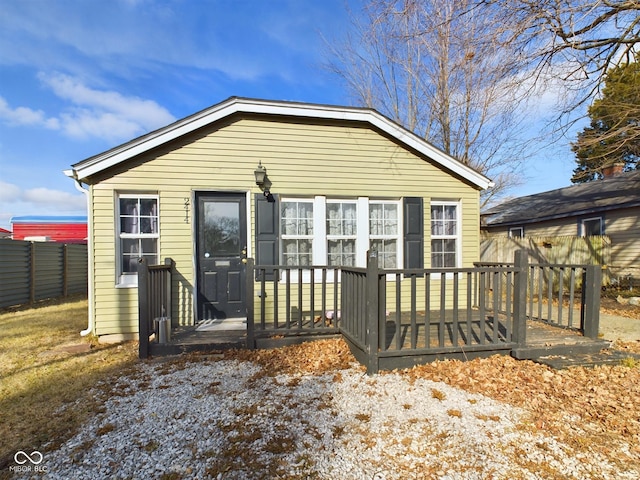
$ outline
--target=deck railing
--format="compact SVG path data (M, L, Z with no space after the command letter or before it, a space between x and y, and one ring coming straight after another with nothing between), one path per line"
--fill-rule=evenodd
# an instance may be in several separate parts
M146 258L140 258L138 265L138 302L139 354L140 359L149 357L149 344L151 335L155 334L156 341L158 341L160 321L168 322L167 327L169 331L171 326L172 298L172 274L174 263L171 258L166 258L164 265L148 265Z
M253 348L258 344L268 346L270 338L272 344L291 343L308 336L339 334L340 318L339 310L340 300L340 268L325 266L294 267L282 265L254 265L253 259L247 259L247 297L248 301L247 330L247 343L249 348Z
M526 258L520 253L514 265L470 268L390 270L378 269L377 252L369 252L367 269L342 267L342 320L340 329L357 359L367 367L368 373L374 373L381 369L403 368L435 358L468 358L487 355L509 350L526 342L525 310L526 274ZM505 289L489 291L489 284L497 284L503 276Z
M527 318L546 322L552 325L581 331L583 335L594 339L598 336L599 320L600 290L602 282L602 268L598 265L542 264L528 264L526 307ZM505 289L509 289L509 280L503 276L491 278L488 287L485 291L485 295L491 292L498 297L505 299ZM513 265L513 263L476 263L476 267L501 267Z

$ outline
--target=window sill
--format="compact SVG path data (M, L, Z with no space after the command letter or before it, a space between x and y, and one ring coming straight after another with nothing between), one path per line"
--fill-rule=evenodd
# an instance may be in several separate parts
M137 276L134 277L126 280L121 278L115 285L116 289L120 289L137 288L138 286Z

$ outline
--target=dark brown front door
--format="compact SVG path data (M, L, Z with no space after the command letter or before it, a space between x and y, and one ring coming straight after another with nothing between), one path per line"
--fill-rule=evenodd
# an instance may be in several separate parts
M243 194L215 193L200 193L196 195L197 201L197 242L196 246L198 278L198 321L207 320L246 317L246 294L245 290L246 274L245 264L247 249L246 198Z

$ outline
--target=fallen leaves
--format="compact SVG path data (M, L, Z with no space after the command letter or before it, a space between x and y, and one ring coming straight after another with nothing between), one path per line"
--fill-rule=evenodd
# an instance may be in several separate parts
M225 359L235 359L241 361L250 361L265 367L265 370L274 375L281 374L305 374L314 373L319 374L347 369L353 365L355 360L344 340L329 339L327 340L318 340L276 349L264 350L231 350L224 353Z
M554 436L577 451L586 454L596 451L613 461L625 461L640 465L640 449L628 446L640 443L640 369L637 365L623 366L574 367L558 371L537 363L497 355L491 357L463 362L455 360L436 361L399 372L409 380L426 379L445 383L472 393L477 393L520 408L528 412L529 420L522 426L535 432ZM273 374L320 374L332 372L337 382L341 379L340 371L353 365L355 361L344 341L339 338L305 343L272 350L243 350L224 352L224 358L258 363ZM617 342L615 348L640 354L640 342L627 343ZM434 388L431 393L434 398L444 397L443 393ZM615 446L625 445L624 449ZM453 410L450 415L457 415Z

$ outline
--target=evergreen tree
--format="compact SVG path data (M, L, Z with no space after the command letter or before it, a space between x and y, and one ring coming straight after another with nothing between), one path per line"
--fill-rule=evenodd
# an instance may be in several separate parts
M572 183L582 183L602 178L602 168L618 163L623 163L625 172L640 167L640 63L629 63L617 66L607 72L601 96L587 110L592 123L578 134L576 142L572 143L572 149L576 156L577 167L573 170Z

